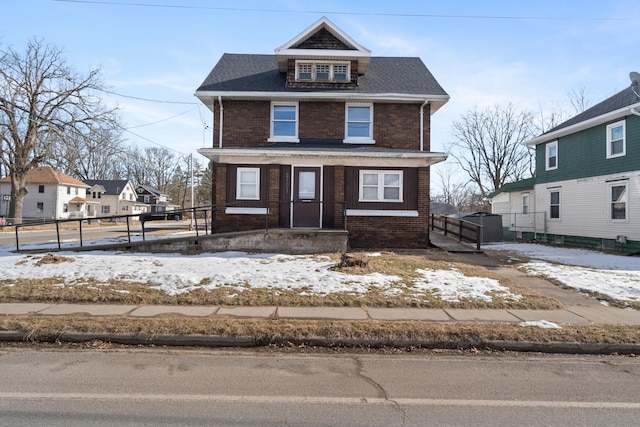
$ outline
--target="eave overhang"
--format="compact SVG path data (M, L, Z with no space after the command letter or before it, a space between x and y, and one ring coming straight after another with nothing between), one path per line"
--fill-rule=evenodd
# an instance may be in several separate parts
M556 131L543 134L524 143L527 147L534 147L539 144L549 142L565 136L591 128L633 114L630 110L638 110L640 107L640 103L636 103L587 120L575 124L558 130Z
M430 106L430 113L432 114L449 101L450 97L446 95L412 94L396 93L354 93L346 91L318 92L295 91L279 92L235 91L196 91L194 95L199 99L212 111L214 102L221 98L224 100L255 100L300 101L332 101L355 102L382 103L418 103L422 104L426 101Z
M448 154L437 152L404 151L394 150L382 150L348 151L344 149L334 150L302 149L246 148L204 148L197 152L216 163L239 164L293 164L359 166L374 167L426 167L446 160Z

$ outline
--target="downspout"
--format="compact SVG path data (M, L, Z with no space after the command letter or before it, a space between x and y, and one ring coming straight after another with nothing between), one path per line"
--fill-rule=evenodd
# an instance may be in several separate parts
M630 108L630 112L635 115L640 116L640 111L637 111L635 107L634 108Z
M219 148L222 148L223 132L223 112L224 108L222 102L222 97L218 95L218 101L220 106L219 119Z
M424 107L428 104L429 100L425 99L424 103L420 106L420 151L424 151Z

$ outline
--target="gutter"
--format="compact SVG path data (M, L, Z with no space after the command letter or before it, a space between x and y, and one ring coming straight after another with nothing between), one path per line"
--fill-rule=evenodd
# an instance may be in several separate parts
M223 132L223 114L224 108L222 102L222 97L220 94L218 97L218 101L220 106L219 119L219 148L222 148Z
M635 115L640 116L640 111L636 110L637 107L632 107L631 109L630 107L630 112Z
M430 99L425 99L424 103L420 105L420 151L424 151L424 107L428 104L429 100Z

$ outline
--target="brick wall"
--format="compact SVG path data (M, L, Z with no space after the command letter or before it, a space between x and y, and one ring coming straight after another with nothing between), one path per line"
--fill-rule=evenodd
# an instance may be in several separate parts
M223 148L268 146L273 144L266 142L270 135L270 101L241 101L224 100ZM374 104L374 136L376 147L417 150L420 148L420 104ZM343 139L345 135L345 102L299 102L299 137L303 139ZM429 107L425 105L424 114L424 150L429 151L430 125ZM219 104L215 102L213 147L218 147L219 123Z

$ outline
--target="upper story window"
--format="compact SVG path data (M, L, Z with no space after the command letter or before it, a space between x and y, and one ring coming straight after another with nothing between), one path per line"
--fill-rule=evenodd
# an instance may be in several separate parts
M269 142L299 142L298 135L298 103L271 103L271 125Z
M372 144L376 142L373 139L373 104L346 104L346 112L345 116L346 120L345 131L345 142L358 143L365 143Z
M613 123L607 126L607 147L606 158L613 158L623 156L626 154L625 121L618 121L620 122Z
M237 168L236 200L260 200L260 168Z
M44 193L45 191L45 186L43 185L39 185L38 188L38 192L40 193Z
M364 202L403 202L403 171L371 170L361 170L359 180L359 201Z
M316 62L296 62L296 81L303 81L336 82L349 82L349 71L350 63Z
M71 187L67 187L67 194L70 195L71 193Z
M556 140L552 142L547 144L546 147L546 170L553 170L557 169L558 165L558 145Z

